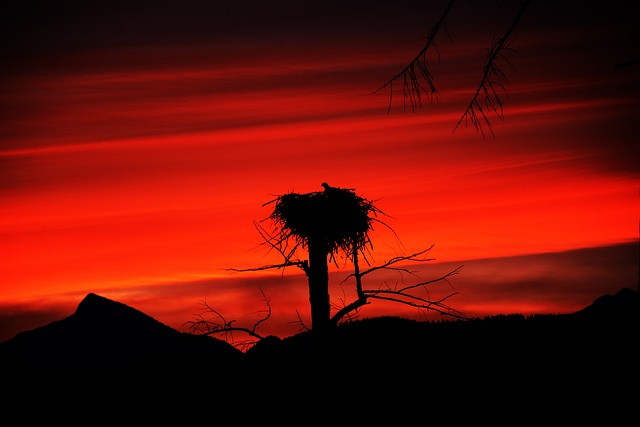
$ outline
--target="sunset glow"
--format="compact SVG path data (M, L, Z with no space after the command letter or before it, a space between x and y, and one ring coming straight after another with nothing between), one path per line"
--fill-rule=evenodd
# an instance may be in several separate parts
M484 138L468 125L453 130L475 89L492 30L462 32L464 21L478 24L468 10L452 17L451 42L443 34L433 72L440 91L438 102L404 113L400 86L395 90L389 112L389 92L372 93L416 55L445 2L422 2L414 12L392 6L392 14L373 10L351 27L357 11L346 10L334 15L322 7L310 27L286 18L272 35L264 24L244 34L225 33L224 17L209 16L222 27L203 36L167 38L132 30L131 40L100 33L77 46L63 34L46 44L47 35L19 20L20 34L6 41L9 63L1 70L0 145L0 340L70 314L89 291L129 304L180 330L205 300L231 316L249 322L263 306L260 288L271 298L274 319L264 330L282 336L297 332L296 310L308 320L308 291L304 275L298 270L232 274L227 269L255 267L282 261L264 246L254 224L271 214L265 203L284 193L321 191L321 182L348 188L373 201L389 217L381 218L399 237L380 225L372 233L374 262L430 247L434 260L420 267L425 277L435 277L464 263L462 272L432 290L435 296L458 292L449 303L462 312L479 316L501 313L556 313L576 311L603 294L638 285L639 187L638 152L640 66L618 69L614 65L637 57L637 23L621 13L612 14L607 32L584 31L598 11L586 10L573 20L570 8L557 6L558 22L539 20L555 2L537 1L518 30L504 105L504 120L492 116L493 131ZM418 318L425 315L407 307L365 308L361 316L389 313ZM335 267L331 296L342 297L338 278L348 273L349 266ZM509 10L494 14L495 25L508 21ZM335 26L336 35L319 23ZM381 276L379 283L397 279Z

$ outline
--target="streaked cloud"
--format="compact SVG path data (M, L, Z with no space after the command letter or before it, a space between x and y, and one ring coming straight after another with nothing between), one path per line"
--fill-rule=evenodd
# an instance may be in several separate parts
M195 3L187 2L177 14L186 18L159 33L174 11L165 4L147 17L137 6L130 10L132 22L145 16L140 28L127 25L114 39L108 30L120 17L117 6L100 5L105 15L119 18L102 21L91 7L79 4L71 15L40 2L15 13L16 20L2 31L14 31L14 38L2 38L8 60L0 71L0 189L0 276L8 284L0 288L0 301L8 307L33 301L34 315L58 294L70 301L93 289L146 306L155 292L186 291L183 302L210 286L228 290L217 301L249 300L221 281L223 267L262 263L266 259L253 223L270 214L262 204L282 193L320 191L320 182L351 188L376 201L401 240L382 227L375 231L376 259L384 259L402 249L420 249L434 244L438 263L495 258L506 264L491 282L504 292L503 298L462 300L473 311L547 309L531 290L539 286L557 289L570 303L555 301L553 307L574 307L588 298L552 277L552 267L534 258L549 282L520 262L507 257L613 245L637 239L639 70L613 67L633 55L635 22L612 8L605 12L592 5L571 10L578 3L536 2L514 41L503 119L491 115L495 136L484 140L469 126L452 131L474 92L492 33L509 21L511 5L469 16L465 6L455 10L449 30L452 39L438 38L439 56L431 59L440 98L415 112L403 112L401 87L396 86L388 114L388 92L372 93L418 53L429 25L441 12L424 1L371 6L365 10L338 2L308 5L286 1L292 16L278 15L267 25L258 6L248 14L237 5L203 6L202 16L188 18ZM282 300L292 307L307 299L303 287ZM469 273L461 281L477 287L487 274ZM617 25L606 30L589 25L602 19ZM154 313L183 312L178 307L156 307ZM21 27L31 12L37 25ZM77 17L99 20L95 29ZM620 277L638 272L626 266Z

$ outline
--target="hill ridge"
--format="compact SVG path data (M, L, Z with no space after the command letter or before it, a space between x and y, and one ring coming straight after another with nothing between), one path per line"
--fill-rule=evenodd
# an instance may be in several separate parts
M0 359L31 369L45 370L55 366L68 366L80 369L106 363L113 366L133 366L155 361L183 366L199 361L206 363L240 363L244 360L257 361L260 367L270 363L282 367L304 363L305 358L329 353L364 354L368 351L389 355L409 353L421 355L423 346L439 342L452 348L469 349L472 343L480 347L494 346L497 354L505 344L500 341L509 336L510 345L528 347L531 341L551 342L564 331L572 336L565 344L574 339L581 345L593 338L604 339L616 335L625 336L631 327L637 329L640 299L636 291L625 288L615 294L598 297L590 306L569 315L537 315L526 318L517 314L493 316L482 319L422 322L392 316L357 320L339 326L331 336L331 342L311 343L312 333L302 333L282 339L273 336L261 341L244 353L221 339L204 335L193 335L175 330L137 309L94 293L87 294L72 315L31 330L22 332L0 345ZM608 328L602 337L602 328ZM555 345L564 345L559 339Z

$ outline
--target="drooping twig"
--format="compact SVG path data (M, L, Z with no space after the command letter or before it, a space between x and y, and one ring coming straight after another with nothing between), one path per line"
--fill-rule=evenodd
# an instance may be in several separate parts
M489 116L493 114L504 120L502 96L508 96L505 86L507 82L506 74L501 70L497 60L502 59L508 63L505 53L515 50L509 46L513 32L532 0L525 0L508 29L501 38L495 39L488 50L488 56L483 71L483 75L474 95L463 114L453 129L454 133L462 123L473 125L477 132L485 136L485 126L493 133L493 129ZM393 83L402 78L403 90L403 106L406 113L408 103L413 111L422 107L422 94L429 94L433 104L434 98L437 103L440 95L435 85L429 66L427 55L430 48L434 48L439 60L440 56L435 43L436 36L446 20L455 0L450 0L440 18L431 29L427 42L419 53L408 65L373 92L375 94L384 89L389 88L389 101L388 112L390 111L393 99Z
M485 124L493 136L493 130L489 115L492 111L500 120L504 120L502 95L508 95L505 86L507 78L498 63L498 59L503 59L510 65L504 53L515 50L510 47L511 37L516 27L532 0L525 0L511 25L502 37L494 40L488 52L487 60L483 70L483 75L474 95L462 116L454 127L453 132L463 123L473 125L475 129L485 137L484 126Z
M422 105L422 92L429 94L432 100L438 100L439 94L430 71L427 58L427 52L432 46L439 55L438 49L435 44L435 38L445 21L447 16L456 0L450 0L440 18L430 31L428 39L426 44L418 54L408 65L373 92L375 94L388 87L389 89L389 103L388 112L391 108L393 95L393 82L402 78L403 84L403 104L405 112L408 101L413 111ZM426 83L428 90L422 84L420 78L422 78Z

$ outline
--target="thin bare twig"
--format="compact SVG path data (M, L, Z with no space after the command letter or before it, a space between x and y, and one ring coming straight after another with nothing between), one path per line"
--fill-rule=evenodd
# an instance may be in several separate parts
M223 315L212 307L205 301L201 303L204 308L201 313L195 316L196 320L185 322L185 325L189 327L190 333L195 335L222 336L224 340L240 349L246 349L265 337L255 331L260 324L267 321L271 316L272 311L269 299L261 288L260 289L264 303L265 302L266 308L257 312L264 315L254 324L252 328L243 327L234 325L235 320L231 320L227 321ZM234 332L240 332L253 338L256 340L246 340L236 341L234 337ZM205 318L205 314L209 315L213 314L213 317Z
M393 93L393 82L402 78L403 84L403 107L406 112L406 106L408 101L413 111L422 106L422 93L429 94L432 102L438 101L439 93L435 85L433 77L429 69L427 57L427 53L432 46L435 49L439 59L439 53L435 43L436 36L443 25L452 7L456 0L450 0L440 18L430 31L427 42L418 54L408 65L373 92L375 94L388 87L389 89L389 101L388 112L391 108ZM421 84L420 77L424 80L428 89Z
M493 136L493 127L489 116L494 113L500 120L504 120L502 96L508 96L506 89L507 77L498 64L498 58L508 62L505 53L514 51L509 45L514 31L532 0L524 0L517 14L502 37L494 39L488 51L488 56L483 71L482 78L476 89L475 93L461 117L453 128L454 133L462 123L473 125L477 132L485 139L485 127L487 127ZM436 36L445 22L456 0L450 0L441 16L430 31L427 42L414 59L398 73L393 76L372 93L376 94L383 89L389 88L389 103L387 113L391 109L393 98L393 83L402 78L403 90L403 107L406 113L408 103L414 113L417 108L422 108L422 94L429 94L432 102L438 102L440 94L435 85L426 55L432 47L440 60L440 54L435 44Z
M492 125L488 114L492 112L500 119L504 121L502 95L508 96L505 86L507 82L507 77L498 64L498 59L502 59L509 63L504 53L515 50L510 48L511 36L532 0L525 0L510 27L502 37L494 40L488 52L487 60L483 70L483 75L474 95L462 116L454 127L453 132L464 122L466 126L470 123L485 139L484 124L494 137Z
M452 308L443 302L458 293L454 292L436 301L431 300L427 286L440 281L447 281L449 277L459 273L461 266L439 277L399 288L371 289L363 289L361 278L365 275L380 270L394 270L402 273L415 274L406 267L394 267L395 264L408 261L421 262L433 260L422 256L434 246L407 256L396 256L378 266L373 267L364 271L360 271L357 261L357 253L354 259L354 273L347 276L343 282L351 277L355 278L357 298L349 304L345 304L332 318L332 324L339 324L343 318L352 312L356 312L363 306L371 303L370 299L384 300L432 311L455 318L465 319L464 314ZM427 296L423 297L414 292L419 288L425 291Z

